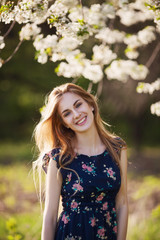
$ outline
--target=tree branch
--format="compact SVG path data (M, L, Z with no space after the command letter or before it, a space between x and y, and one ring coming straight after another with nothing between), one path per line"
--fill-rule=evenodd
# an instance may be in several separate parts
M13 57L20 47L23 41L22 39L18 44L17 46L11 55L5 60L4 60L3 64L4 64L11 60L12 56Z
M84 14L83 9L82 0L79 0L79 3L81 6L82 17L84 20Z
M7 31L4 35L3 38L6 38L13 28L15 24L16 21L14 20Z
M101 80L98 84L98 86L96 95L99 99L100 94L101 95L103 87L103 80Z
M150 67L155 59L160 49L160 41L155 48L152 54L145 65L146 65L147 68L151 68Z
M87 92L91 93L92 88L93 84L93 82L89 82L89 83L88 87Z

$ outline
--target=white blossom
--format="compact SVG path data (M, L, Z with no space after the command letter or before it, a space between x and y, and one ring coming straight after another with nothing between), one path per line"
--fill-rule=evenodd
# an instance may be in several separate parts
M86 65L84 63L85 58L85 54L79 51L81 50L77 49L73 51L71 51L68 55L67 53L66 59L68 62L69 63L74 65L75 64L80 64L82 66Z
M60 53L53 52L51 57L50 60L54 62L63 60L64 59L65 59L64 55Z
M139 52L134 49L131 48L127 48L125 51L125 55L130 59L135 59L139 56Z
M12 12L5 12L7 11L3 12L0 14L0 20L6 24L10 24L14 19L15 15L12 10Z
M143 82L138 83L137 89L136 89L138 93L145 93L154 94L152 93L156 90L160 90L160 78L157 79L157 80L151 83L147 83Z
M105 3L103 3L102 6L102 15L106 16L107 18L114 19L116 14L115 9L113 6L113 5Z
M101 5L99 4L93 4L88 11L88 14L85 15L85 18L88 24L90 25L105 26L104 17L105 16L101 14Z
M77 0L72 1L74 0L64 0L60 2L63 4L63 5L69 7L67 8L72 8L78 5L79 3L79 1Z
M77 39L70 37L62 37L64 38L60 39L57 46L58 50L62 52L67 54L69 52L77 47L79 43Z
M149 71L147 67L141 64L139 66L135 61L136 65L136 66L132 68L130 72L130 77L131 75L132 79L137 80L141 80L145 79Z
M128 5L128 8L122 8L118 10L116 14L120 17L120 19L121 23L127 26L130 26L139 22L143 22L147 20L153 19L153 15L146 9L146 11L142 12L140 8L139 11L136 11L130 7L129 6L131 5Z
M55 35L49 35L45 38L43 38L43 34L39 34L41 35L37 35L33 44L37 51L40 51L44 49L51 48L52 48L56 47L57 44L57 40L59 38Z
M139 80L144 79L147 75L148 73L148 69L143 65L138 65L137 62L130 60L114 60L109 67L105 69L105 72L109 80L110 79L116 79L120 81L125 82L128 80L129 76L133 79L135 80Z
M3 36L0 36L0 49L3 49L5 47L4 38Z
M45 52L41 51L38 56L37 61L42 64L45 64L47 62L48 58L47 54Z
M133 49L141 46L141 44L140 40L139 40L137 35L135 34L130 35L132 34L128 35L127 34L125 38L124 39L124 43L128 45L129 48Z
M100 65L92 64L90 61L86 60L85 62L85 66L83 71L82 74L84 77L94 82L95 83L96 83L102 80L103 76L103 73L101 68Z
M88 8L87 7L83 7L83 8L77 6L77 7L72 8L70 11L69 15L68 16L71 21L76 22L80 19L82 20L83 19L82 10L85 16L86 14L86 10L88 13Z
M33 23L31 24L29 23L27 24L21 28L20 35L20 40L30 40L32 36L34 39L35 37L35 36L39 34L41 32L41 28L39 27L37 27L37 25Z
M83 70L83 66L81 65L76 61L75 61L74 65L68 63L62 62L59 64L57 75L59 76L63 76L69 78L73 77L71 78L73 78L81 76L82 70Z
M145 45L151 42L156 39L155 32L154 34L155 28L153 26L149 26L147 27L142 30L138 32L138 38L141 43Z
M125 36L125 33L123 32L121 32L117 30L112 30L108 28L104 28L100 30L98 34L95 35L95 39L96 38L104 42L105 43L112 44L116 42L122 42Z
M52 4L48 10L48 14L52 16L53 14L54 16L59 18L64 16L68 12L68 8L67 5L63 5L63 1L59 2L61 1L55 1L54 4Z
M137 34L127 35L126 36L124 39L124 43L127 44L129 49L134 49L142 46L148 44L156 39L155 31L155 27L151 26L147 26L149 27L146 27L138 32Z
M157 103L152 104L150 108L152 114L154 114L158 116L160 116L160 102L155 102Z
M111 49L108 48L110 47L103 45L99 45L101 46L95 45L93 48L93 62L102 65L100 64L106 65L104 64L109 64L112 60L116 58L118 56L114 53L113 53Z

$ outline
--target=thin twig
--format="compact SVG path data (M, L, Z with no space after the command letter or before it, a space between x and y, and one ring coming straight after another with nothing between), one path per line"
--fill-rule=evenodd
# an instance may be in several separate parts
M98 87L96 95L99 99L100 94L101 95L103 87L103 80L102 80L98 83Z
M151 56L148 60L146 64L145 65L148 69L152 64L156 57L160 49L160 41L155 48Z
M83 21L84 19L84 14L83 9L82 0L79 0L79 4L81 5L81 9L82 15Z
M11 60L11 59L15 54L17 52L23 41L22 39L18 44L17 46L11 55L5 60L4 60L3 64L4 64Z
M14 20L7 31L4 35L3 38L7 37L9 33L10 33L14 26L16 21Z
M87 92L91 93L93 84L94 83L90 82L89 83L88 87Z

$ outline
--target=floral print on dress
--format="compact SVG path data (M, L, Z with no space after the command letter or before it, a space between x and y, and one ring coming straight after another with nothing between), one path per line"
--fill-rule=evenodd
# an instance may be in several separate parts
M117 234L117 222L114 222L113 233Z
M111 179L116 180L115 174L116 175L112 168L110 167L108 168L107 168L103 171L106 172L108 177L113 178ZM103 166L106 167L106 165Z
M67 174L66 183L67 184L69 184L70 180L71 182L72 172L71 172Z
M96 225L96 221L97 223L98 219L97 220L93 214L93 217L90 218L89 222L92 227L95 227Z
M107 239L107 237L105 235L105 231L106 231L104 227L99 226L98 229L97 233L97 237L100 239Z
M80 207L81 203L76 201L77 200L73 199L70 205L70 209L74 212L75 212L79 213L80 211Z
M107 212L106 215L106 224L107 222L110 227L111 224L111 219L112 219L110 215L110 212Z
M64 213L62 217L62 222L63 220L64 224L67 224L70 220L69 216Z
M72 189L76 191L78 190L78 191L82 192L83 191L83 187L78 183L74 183Z
M88 163L90 164L82 162L82 170L89 174L93 174L91 175L96 176L96 170L95 172L96 168L96 166L95 168L94 163Z
M82 237L73 235L70 233L70 234L66 236L64 240L82 240Z
M99 194L96 199L96 202L98 202L102 203L102 201L104 197L106 194L103 192Z
M108 208L108 202L104 202L106 203L103 203L102 208L103 210L107 210Z

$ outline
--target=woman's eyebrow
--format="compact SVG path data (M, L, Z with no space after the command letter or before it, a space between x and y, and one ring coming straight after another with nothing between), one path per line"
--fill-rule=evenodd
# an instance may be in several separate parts
M75 104L81 99L79 99L75 101L73 105L73 106L77 105ZM65 109L62 113L62 114L67 111L70 109Z

